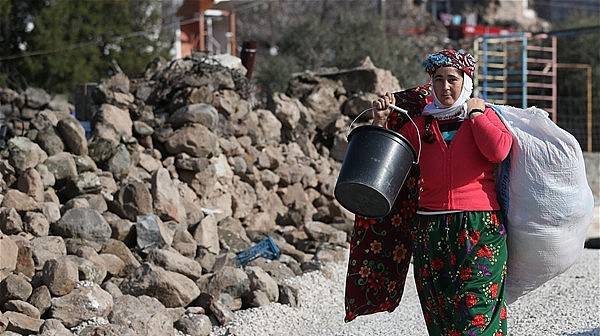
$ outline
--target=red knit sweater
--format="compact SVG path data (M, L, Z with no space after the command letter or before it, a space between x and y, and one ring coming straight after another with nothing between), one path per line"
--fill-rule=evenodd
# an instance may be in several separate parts
M496 210L500 209L495 190L495 166L506 158L512 145L512 136L491 108L486 108L484 114L463 122L448 146L443 139L436 120L432 121L431 128L436 140L430 144L422 140L422 148L419 166L421 171L419 208L430 210L468 210L472 211L485 210ZM409 121L400 131L411 143L418 152L419 144L414 126ZM425 120L422 116L413 118L422 136L425 132L424 128Z

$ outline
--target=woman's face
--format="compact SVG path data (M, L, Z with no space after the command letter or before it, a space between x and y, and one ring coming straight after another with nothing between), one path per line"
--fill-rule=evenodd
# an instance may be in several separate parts
M447 107L452 106L455 101L459 98L462 89L463 81L463 75L461 71L453 67L442 67L437 69L433 76L433 88L438 99L441 103Z

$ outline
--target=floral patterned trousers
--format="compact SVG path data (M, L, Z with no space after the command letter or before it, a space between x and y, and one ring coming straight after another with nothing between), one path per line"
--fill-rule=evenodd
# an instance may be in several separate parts
M501 211L469 211L448 214L432 215L418 215L412 231L413 241L415 280L429 335L452 336L469 335L498 336L507 335L506 308L504 293L507 253L504 220Z

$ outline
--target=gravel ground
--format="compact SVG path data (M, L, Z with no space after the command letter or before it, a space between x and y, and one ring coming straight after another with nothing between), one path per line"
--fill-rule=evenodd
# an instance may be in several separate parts
M418 300L411 270L408 278L402 304L392 313L381 313L359 318L348 324L343 323L344 309L343 301L345 274L345 264L329 264L320 272L314 272L289 280L300 288L300 307L295 308L277 304L271 304L264 307L236 312L236 319L228 326L214 329L211 335L260 336L272 335L299 336L364 336L387 335L427 335ZM576 265L560 276L550 281L539 289L509 306L509 335L545 336L552 335L587 336L600 335L600 250L586 249Z

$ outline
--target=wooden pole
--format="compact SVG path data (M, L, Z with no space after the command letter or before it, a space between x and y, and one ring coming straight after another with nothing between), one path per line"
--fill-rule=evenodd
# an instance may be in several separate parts
M237 49L236 28L236 16L234 12L231 12L229 16L229 32L231 35L230 43L231 49L231 53L233 56L237 56Z
M205 27L205 22L204 24L205 19L203 10L199 12L198 33L198 41L199 41L197 50L201 51L205 51L206 49L205 36L205 31L204 33Z

